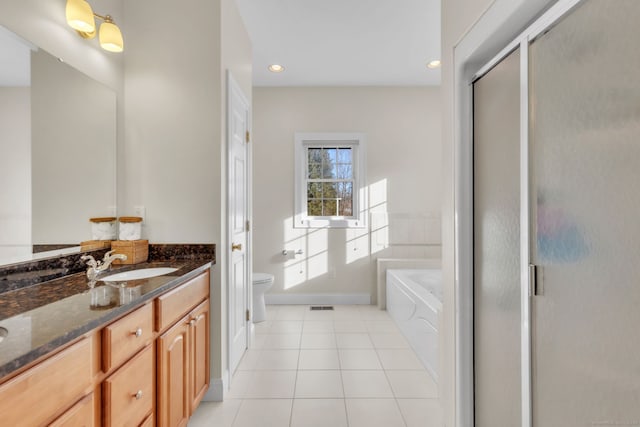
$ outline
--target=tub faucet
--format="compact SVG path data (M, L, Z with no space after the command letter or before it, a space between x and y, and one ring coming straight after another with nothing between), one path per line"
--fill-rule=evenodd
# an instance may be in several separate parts
M81 256L80 260L86 261L87 266L88 266L86 274L90 282L94 282L99 274L104 271L109 269L113 261L117 260L116 259L124 261L127 259L127 255L123 254L115 254L113 250L106 253L102 261L96 261L92 255L85 255Z

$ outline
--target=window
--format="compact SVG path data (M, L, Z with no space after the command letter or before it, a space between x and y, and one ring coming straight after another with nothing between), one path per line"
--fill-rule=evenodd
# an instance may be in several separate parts
M359 133L333 133L315 134L297 133L295 137L296 160L295 227L334 227L338 228L365 227L364 212L364 135Z

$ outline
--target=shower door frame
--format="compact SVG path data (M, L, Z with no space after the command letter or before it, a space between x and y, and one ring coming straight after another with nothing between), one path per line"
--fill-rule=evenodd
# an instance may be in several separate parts
M521 322L521 427L532 427L532 393L531 298L529 276L531 227L530 222L530 186L529 107L529 47L532 42L566 15L584 0L559 0L555 3L543 0L527 6L523 2L510 11L499 0L495 3L506 12L504 17L484 16L454 50L455 98L454 120L455 124L454 146L455 196L455 256L456 364L456 425L460 427L474 425L474 359L473 290L474 286L473 227L473 84L516 49L520 48L520 260ZM505 37L504 33L518 34L518 20L529 22L548 7L549 3L554 3L530 25L516 37ZM497 55L490 56L486 54L495 45L504 46ZM498 30L486 26L501 18L504 22L498 22Z

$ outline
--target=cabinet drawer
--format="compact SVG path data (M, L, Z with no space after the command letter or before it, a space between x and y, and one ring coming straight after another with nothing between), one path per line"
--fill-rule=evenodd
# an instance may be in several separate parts
M190 311L199 303L208 297L209 293L209 272L205 272L173 290L161 296L156 299L156 314L157 318L156 327L157 331L162 331L177 321Z
M0 386L0 412L3 425L11 426L26 425L40 425L49 422L65 408L67 408L90 389L92 384L92 345L91 340L86 338L28 370Z
M49 426L50 427L95 427L94 404L94 394L92 393L85 397Z
M155 425L153 414L150 414L142 423L139 427L154 427Z
M147 304L108 326L103 329L103 369L105 373L111 369L118 366L150 342L153 336L153 304Z
M154 391L154 381L155 367L153 345L149 345L137 355L103 382L104 414L105 427L138 427L145 418L152 410L155 398Z

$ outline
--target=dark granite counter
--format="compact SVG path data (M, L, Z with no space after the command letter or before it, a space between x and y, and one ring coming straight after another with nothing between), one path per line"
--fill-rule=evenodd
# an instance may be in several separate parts
M132 266L113 267L112 272L153 267L170 267L179 268L175 272L152 278L111 283L97 282L94 288L90 289L84 272L78 273L0 294L0 325L9 331L8 335L0 344L0 379L29 364L44 355L92 330L103 326L148 301L209 269L215 260L200 260L188 256L184 256L165 261L154 261Z

